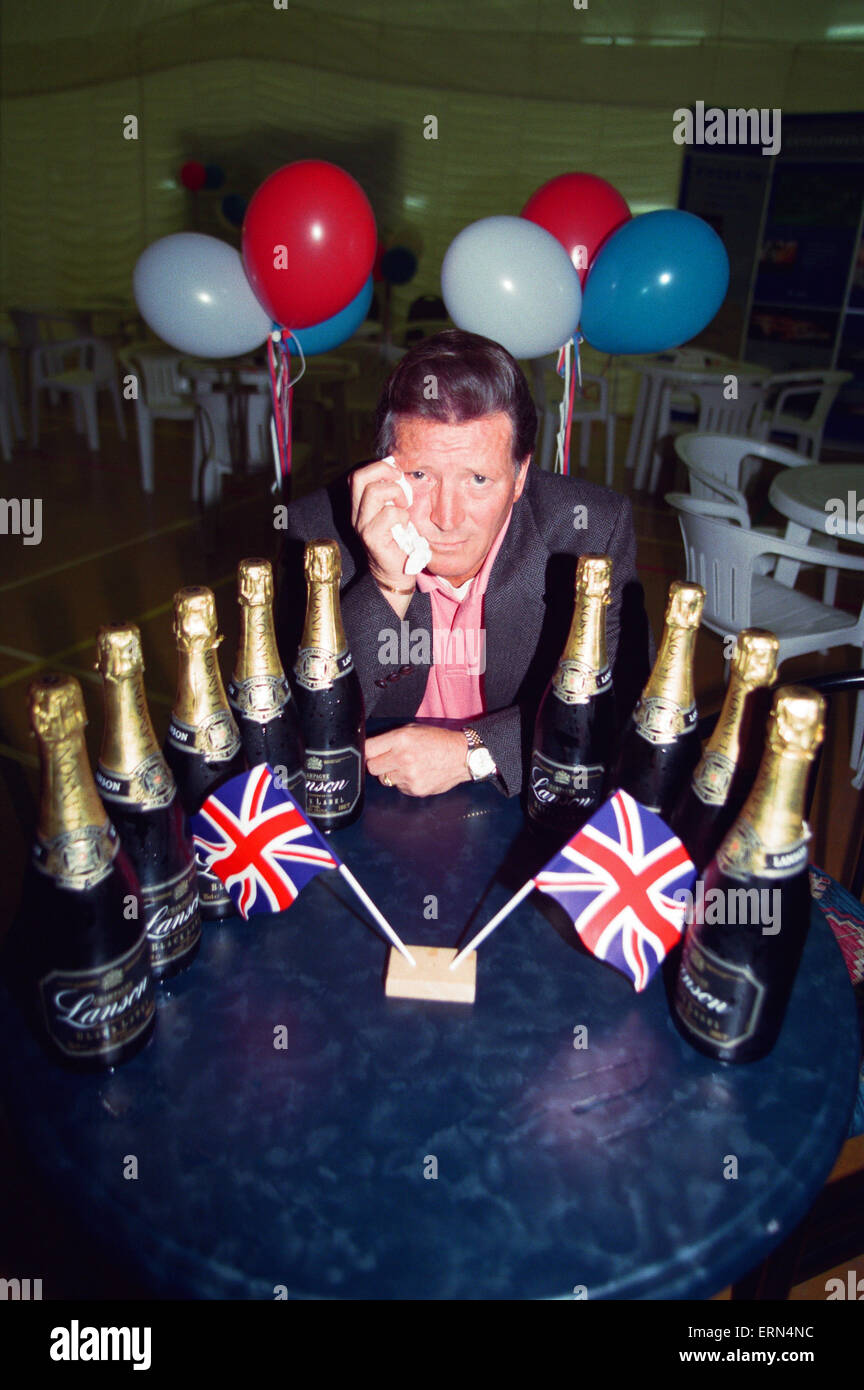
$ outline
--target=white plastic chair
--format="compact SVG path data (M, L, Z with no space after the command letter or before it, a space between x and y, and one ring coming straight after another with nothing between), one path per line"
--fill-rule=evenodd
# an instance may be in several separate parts
M33 353L42 345L92 335L92 317L89 312L57 309L32 309L10 308L8 312L15 327L22 358L22 365L28 404L31 400L33 373ZM49 401L53 407L59 403L59 391L49 388Z
M653 459L648 486L652 493L656 490L663 458L662 441L674 428L671 416L673 395L682 390L695 397L697 404L696 430L700 433L713 432L722 434L739 435L747 432L764 399L763 383L754 381L739 381L737 399L726 399L723 378L719 377L713 381L674 382L665 386L661 394ZM642 486L642 480L637 477L633 480L636 487Z
M194 419L195 407L189 383L180 370L181 354L154 345L122 350L118 355L120 361L139 379L135 407L138 434L141 487L146 494L154 492L153 435L153 421L157 419L190 420Z
M35 347L31 352L31 429L32 447L38 447L39 429L39 392L45 389L69 394L72 399L75 423L78 432L86 432L88 447L97 452L100 446L97 407L97 394L106 389L111 395L120 435L125 441L126 433L113 353L109 343L95 337L81 337Z
M856 618L759 572L759 560L765 556L785 557L809 565L825 565L825 555L814 546L792 544L749 529L746 511L728 502L711 502L681 493L669 493L665 500L678 511L685 551L687 580L701 585L707 590L702 622L709 629L726 637L747 627L760 627L775 633L779 641L778 665L788 658L847 644L858 648L864 665L864 603ZM850 760L850 765L857 769L864 733L864 692L858 696ZM832 567L864 574L864 558L840 553L831 556Z
M610 392L608 378L582 371L583 395L576 391L573 413L573 428L580 427L579 467L583 472L587 470L589 460L591 428L594 421L603 422L606 428L605 447L605 486L613 486L616 418L610 406ZM548 365L546 359L536 359L532 362L535 390L535 399L542 422L542 432L539 465L544 471L551 471L560 420L560 408L563 395L563 381Z
M743 492L760 466L759 461L767 461L789 467L812 466L812 458L774 443L750 436L713 432L687 432L676 437L674 444L676 452L686 466L694 465L722 479Z
M831 408L842 385L853 378L851 372L814 370L791 372L773 375L765 383L769 407L754 421L752 432L767 441L774 434L794 435L797 447L806 451L812 463L820 458L824 427ZM809 413L804 416L788 412L789 402L796 399L810 401Z
M801 454L772 443L745 437L711 433L685 433L674 440L675 452L688 469L691 496L708 500L726 500L749 511L744 488L758 470L760 459L788 467L812 466L812 460ZM832 606L836 599L837 569L828 567L825 571L823 601ZM827 535L815 534L808 543L826 551L837 552L837 538ZM779 537L783 534L778 526L754 527L760 534ZM774 564L766 562L765 572L769 572Z

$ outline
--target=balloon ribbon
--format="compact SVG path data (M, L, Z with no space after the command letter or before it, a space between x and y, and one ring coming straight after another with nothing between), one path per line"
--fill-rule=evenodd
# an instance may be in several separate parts
M268 360L273 408L272 434L276 475L274 490L281 490L283 494L287 492L287 481L291 474L292 458L292 426L293 382L290 373L290 339L294 336L290 330L275 325L268 339ZM305 360L300 347L302 367L296 381L305 369Z
M573 339L564 344L559 351L556 369L559 376L564 379L564 393L560 409L560 423L557 439L555 470L569 476L570 450L574 405L578 377L578 386L581 394L582 384L581 359L578 347L583 338L578 333ZM575 353L576 373L573 372L573 357Z

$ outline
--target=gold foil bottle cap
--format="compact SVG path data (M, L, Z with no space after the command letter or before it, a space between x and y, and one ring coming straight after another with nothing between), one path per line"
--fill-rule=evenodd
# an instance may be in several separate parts
M732 669L745 684L756 686L772 685L776 678L779 649L779 641L775 634L766 630L753 628L742 630L738 635L732 658Z
M304 554L304 572L307 583L339 581L341 575L341 557L338 542L327 539L319 539L307 542Z
M76 678L70 675L49 673L32 682L29 687L28 694L31 727L39 740L45 743L59 742L85 728L87 720L82 690Z
M213 648L219 645L223 638L219 635L214 594L209 588L195 586L181 589L174 595L174 615L173 630L179 649L189 651Z
M824 737L826 702L820 694L804 686L784 686L775 693L767 731L767 745L775 751L796 754L808 760L813 758Z
M274 592L272 566L268 560L259 558L249 558L239 562L237 574L239 604L246 606L264 606L272 603Z
M97 660L95 667L106 681L117 681L143 672L144 667L140 631L135 624L115 624L101 627L97 634Z
M575 585L575 592L589 597L602 598L607 605L610 600L612 569L612 558L605 555L585 554L579 558L576 572Z
M670 585L665 619L666 625L680 628L695 629L700 625L706 595L706 591L702 586L684 581L675 581Z

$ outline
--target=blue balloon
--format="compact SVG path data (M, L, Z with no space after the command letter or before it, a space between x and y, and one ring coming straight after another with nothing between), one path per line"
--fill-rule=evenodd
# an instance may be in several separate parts
M617 354L651 353L682 345L699 333L713 319L724 299L729 283L729 260L719 235L702 219L683 210L660 210L635 217L616 230L598 252L586 280L580 330L594 350Z
M241 226L245 216L247 205L247 200L238 194L229 193L222 199L221 208L222 213L228 222L235 226Z
M350 338L365 319L372 301L373 282L371 273L360 292L338 313L316 324L292 331L292 336L287 339L288 346L293 352L296 338L299 342L306 357L328 352Z
M380 265L381 274L384 280L392 284L397 285L408 283L416 273L418 264L416 255L409 247L397 246L386 251L381 258Z
M220 166L213 164L209 164L205 166L205 180L204 185L205 189L217 189L222 186L225 180L225 176L224 172Z

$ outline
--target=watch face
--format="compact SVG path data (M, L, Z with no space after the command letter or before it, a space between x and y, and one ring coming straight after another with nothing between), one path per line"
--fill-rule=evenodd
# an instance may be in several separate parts
M484 747L470 750L467 759L467 764L473 780L482 780L495 774L496 766L490 752Z

